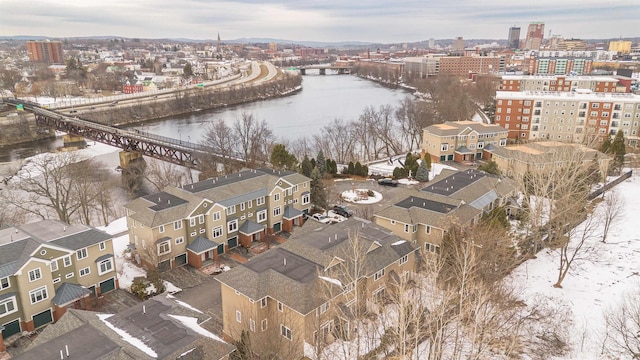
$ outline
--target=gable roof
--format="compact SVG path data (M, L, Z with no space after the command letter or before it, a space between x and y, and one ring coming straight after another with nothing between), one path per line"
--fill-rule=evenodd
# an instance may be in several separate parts
M474 131L479 134L496 133L502 132L507 133L506 129L498 125L492 124L486 124L474 121L448 121L442 124L433 124L423 129L432 135L441 136L447 136L462 135L469 132Z

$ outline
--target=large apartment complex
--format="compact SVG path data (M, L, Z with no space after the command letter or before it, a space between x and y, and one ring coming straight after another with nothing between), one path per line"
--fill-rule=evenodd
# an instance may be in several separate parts
M433 161L455 161L460 162L477 160L483 158L483 149L488 146L505 146L507 142L507 130L497 125L486 124L473 121L458 121L456 122L446 122L443 124L437 124L429 126L423 129L422 151L429 154Z
M525 59L525 70L529 75L544 74L556 74L560 75L569 74L583 75L592 73L593 60L591 58L573 57L545 57L533 55Z
M253 258L248 262L216 276L222 287L223 333L226 340L247 340L253 352L262 356L274 355L283 359L298 359L331 342L335 339L349 339L353 330L353 315L365 309L372 311L379 306L391 282L408 272L415 270L415 249L412 244L365 220L351 218L343 222L332 225L309 222L295 232L287 242Z
M83 307L85 298L106 293L118 287L111 235L85 225L70 225L54 220L45 220L38 222L12 227L7 227L0 230L0 327L5 338L23 331L32 331L59 319L65 312L68 307Z
M139 198L126 205L130 244L137 254L137 259L146 265L164 270L187 264L198 268L216 259L218 255L238 246L250 247L253 242L264 241L267 234L288 231L303 223L303 215L310 210L310 179L296 172L266 169L248 170L178 187L170 187L161 192Z
M601 93L594 93L590 91L560 92L520 91L497 91L496 96L496 110L495 123L508 130L509 139L519 138L525 140L555 140L565 142L583 143L591 146L596 145L607 137L613 135L618 131L623 131L627 144L634 147L638 146L640 126L640 96L631 94Z
M63 47L62 42L56 41L27 41L26 43L29 60L35 62L43 62L49 64L64 64L65 62Z

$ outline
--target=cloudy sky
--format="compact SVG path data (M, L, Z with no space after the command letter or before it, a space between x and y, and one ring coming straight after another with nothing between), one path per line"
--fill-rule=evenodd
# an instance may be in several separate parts
M0 0L0 36L39 35L55 37L92 36L114 36L146 38L168 38L214 39L219 31L223 40L247 37L275 38L288 40L335 41L410 42L432 38L440 39L457 37L506 39L509 26L517 25L521 27L521 38L525 37L527 23L534 21L545 22L545 38L551 32L567 38L611 38L640 36L640 0L226 0Z

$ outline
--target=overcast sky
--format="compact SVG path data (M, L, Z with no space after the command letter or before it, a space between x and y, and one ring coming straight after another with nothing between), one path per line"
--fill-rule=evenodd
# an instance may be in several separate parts
M118 36L136 38L168 38L215 39L219 31L222 40L246 37L276 38L290 40L331 41L410 42L432 38L440 39L457 37L507 39L509 26L521 26L521 38L526 37L526 27L530 21L545 22L545 37L551 32L567 38L611 38L640 36L640 0L291 0L54 0L0 0L0 36L39 35L55 37L92 36Z

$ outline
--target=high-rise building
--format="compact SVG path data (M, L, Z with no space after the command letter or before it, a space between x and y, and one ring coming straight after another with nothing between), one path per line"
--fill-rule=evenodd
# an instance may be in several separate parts
M456 51L463 51L464 49L464 39L461 37L457 37L453 42L453 50Z
M429 41L429 48L434 49L435 47L435 40L434 38L430 38Z
M58 41L27 41L26 45L27 47L27 51L30 61L37 62L44 62L48 64L64 64L65 61L62 43Z
M512 49L517 49L519 48L520 36L520 27L514 26L509 29L508 42L508 47Z
M544 22L534 22L529 24L527 32L527 36L525 42L524 48L531 50L539 50L542 44L544 37Z

